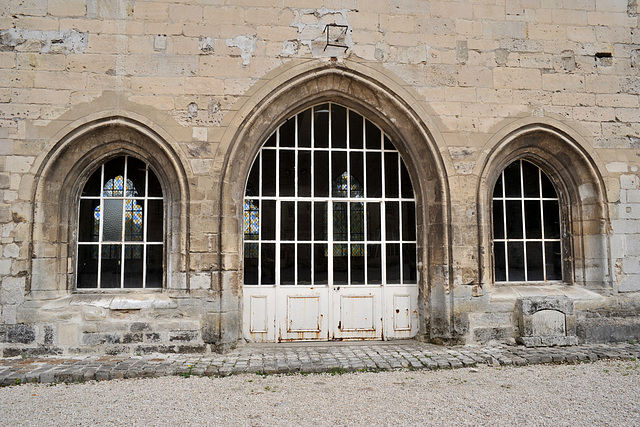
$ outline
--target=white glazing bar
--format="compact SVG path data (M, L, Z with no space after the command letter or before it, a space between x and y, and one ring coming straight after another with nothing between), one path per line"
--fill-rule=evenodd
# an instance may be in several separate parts
M276 136L275 161L275 188L276 201L275 226L275 243L274 266L275 287L277 288L281 286L280 279L280 268L281 260L280 262L281 240L281 200L279 200L280 194L280 128L277 129Z
M526 227L525 204L524 184L523 171L523 165L522 160L519 161L520 189L521 217L522 217L522 234L523 254L523 258L524 280L528 282L528 273L527 250L527 236Z
M507 219L506 202L506 192L505 185L504 170L503 170L500 177L502 185L502 199L503 209L502 216L503 224L504 254L505 276L506 281L510 281L509 273L508 250L508 245L509 237L507 234L507 224L506 217Z
M398 192L398 215L399 231L400 253L400 283L405 283L404 272L404 248L403 244L404 240L403 231L403 205L401 199L401 166L400 157L398 154L397 159L397 172ZM384 135L383 137L383 149L384 147Z
M104 174L105 172L105 168L104 163L101 167L101 185L99 190L100 202L99 226L98 245L98 250L97 257L98 261L97 282L97 287L101 289L101 283L102 257L103 237L104 229L103 231L104 219L104 192L105 178Z
M123 178L122 193L121 220L121 229L120 250L120 288L124 288L124 283L126 256L125 248L126 234L126 217L127 201L130 199L127 199L127 174L128 156L125 156L125 161Z
M149 186L148 173L149 175L149 166L145 165L145 178L144 192L143 196L144 196L143 206L144 208L142 220L143 234L142 259L143 265L143 271L142 269L143 276L142 280L143 288L147 288L147 256L148 244L147 246L148 238L147 232L149 212L148 208Z
M544 218L544 209L542 189L542 180L541 178L542 174L542 170L538 168L539 189L539 193L540 201L539 205L540 211L541 239L542 251L542 257L543 279L545 281L547 281L546 260L545 227Z
M258 247L257 256L258 273L257 282L258 285L262 285L262 257L263 223L264 202L262 185L263 181L264 172L262 159L263 159L262 151L259 152L256 160L259 164L258 177L259 175L258 191L258 230L257 249Z

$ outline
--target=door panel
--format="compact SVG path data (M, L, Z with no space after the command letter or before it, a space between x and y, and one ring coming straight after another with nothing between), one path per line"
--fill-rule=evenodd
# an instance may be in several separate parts
M418 301L418 285L388 285L385 287L384 298L387 303L385 308L385 338L390 339L394 339L411 338L417 334L419 324L417 303Z
M276 330L275 326L276 312L276 290L275 286L245 286L243 290L244 295L243 300L244 305L243 314L243 334L244 338L252 342L272 342L276 341Z
M333 317L331 335L333 339L379 339L383 338L382 319L382 286L343 286L333 288L331 300Z
M329 336L329 327L327 315L329 308L327 287L280 286L278 290L277 300L277 309L278 341L317 340L327 340Z

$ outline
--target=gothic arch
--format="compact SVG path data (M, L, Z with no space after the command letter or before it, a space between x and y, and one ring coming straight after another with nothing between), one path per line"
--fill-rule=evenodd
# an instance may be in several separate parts
M237 300L242 291L241 255L242 251L241 209L246 181L255 155L272 132L286 119L312 105L327 101L338 103L356 111L375 123L394 141L406 164L416 192L416 217L418 240L418 267L420 278L420 333L431 337L450 338L452 333L452 293L450 289L450 266L449 193L445 161L441 156L433 134L413 107L395 91L370 77L346 66L329 64L320 68L313 68L291 76L276 86L272 80L268 86L276 88L262 96L246 114L241 114L242 122L235 127L236 131L222 145L228 147L223 167L220 199L220 235L225 245L220 244L222 275L221 298L223 306L226 294L229 301ZM228 316L230 322L226 326L223 313L222 330L238 330L237 316ZM222 340L233 340L234 332ZM236 280L226 280L225 276L234 276Z
M149 127L139 122L123 116L113 116L98 119L78 125L64 135L49 151L40 164L34 179L31 233L32 251L29 290L35 299L64 296L73 290L75 281L74 262L77 216L77 202L85 182L94 170L107 160L124 155L134 156L148 163L160 181L164 193L166 234L165 275L165 289L184 287L185 256L188 252L187 226L188 192L185 173L176 154L169 144Z
M567 285L579 285L595 291L609 292L612 285L609 253L607 197L603 178L594 158L575 137L553 125L544 123L528 123L502 136L493 146L489 146L480 170L477 192L479 225L479 271L481 284L490 288L494 285L491 237L491 204L493 189L502 170L515 160L522 159L529 161L542 169L554 183L559 194L564 233L563 240L563 283Z

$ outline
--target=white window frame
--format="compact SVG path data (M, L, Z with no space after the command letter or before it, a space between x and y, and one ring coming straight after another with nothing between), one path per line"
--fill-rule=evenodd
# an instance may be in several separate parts
M510 163L500 172L494 188L501 182L502 188L502 195L497 198L492 190L491 204L492 220L495 216L494 205L496 201L502 201L502 232L504 237L500 239L496 238L495 227L496 221L492 221L492 245L494 257L494 275L497 284L530 283L561 283L564 276L564 264L563 259L560 260L561 279L548 279L547 264L547 251L545 243L554 242L560 246L561 258L565 258L562 238L563 234L563 227L561 201L558 195L558 189L554 186L556 197L542 197L542 173L551 181L548 174L536 164L521 158ZM527 247L528 242L540 242L542 246L542 260L543 276L542 280L528 280ZM508 242L522 242L523 246L524 280L510 280ZM522 238L507 238L507 201L519 201L521 205ZM541 233L541 238L531 238L527 237L525 201L538 201L540 209ZM544 201L555 201L558 205L558 215L559 221L558 238L549 238L545 236ZM538 169L538 183L539 197L525 197L524 190L523 162L528 162ZM505 169L515 162L519 162L520 180L520 197L506 197ZM505 280L498 280L495 243L502 243L504 247L504 270Z
M78 205L76 269L76 291L81 292L94 292L98 290L162 290L164 279L161 277L161 286L147 287L147 260L148 248L152 246L161 247L161 260L164 260L164 250L166 237L164 214L166 208L164 198L164 189L161 189L163 196L149 196L149 172L157 176L151 169L148 162L138 158L146 165L145 178L145 190L144 195L126 195L126 184L129 180L128 175L129 160L133 156L123 155L104 161L99 167L101 172L100 191L99 196L80 196ZM99 212L105 212L104 200L122 200L122 212L121 239L117 241L104 240L104 219L101 215L99 222L99 233L97 241L80 241L80 228L82 211L80 206L82 200L99 200ZM102 257L103 246L120 245L120 282L118 287L102 287ZM98 254L97 277L95 287L79 286L80 260L80 250L81 246L97 246ZM127 287L125 281L125 256L127 246L142 246L142 287ZM125 239L127 204L128 200L135 203L143 201L143 233L142 240L130 241ZM124 168L122 196L105 196L105 180L110 180L105 177L105 166L110 160L114 160L124 158ZM162 201L162 221L163 226L162 241L148 241L147 230L149 210L149 202L155 200ZM164 271L164 261L161 266Z
M374 244L380 245L381 281L374 285L399 284L417 284L417 229L415 240L403 240L403 202L409 202L413 204L414 229L416 216L415 193L411 186L412 197L402 197L402 174L403 160L397 148L385 148L385 140L393 144L382 130L362 115L362 148L352 148L350 138L350 124L349 115L358 113L341 105L328 102L312 107L314 112L317 107L337 105L347 110L346 129L346 148L332 148L332 114L329 114L327 148L315 148L315 114L311 114L311 147L300 147L298 139L299 113L293 116L288 120L295 120L295 143L293 147L280 145L280 127L274 132L276 139L275 146L263 146L253 162L260 162L260 175L264 173L262 153L266 150L275 151L275 196L264 196L261 178L257 196L244 196L243 208L250 199L259 201L259 218L263 217L264 200L276 200L276 237L271 240L263 240L261 234L258 240L246 239L246 210L243 216L244 244L258 244L258 286L274 286L270 284L262 284L262 243L275 244L275 285L281 285L280 270L281 248L282 244L295 244L294 254L297 262L298 244L311 244L311 284L299 284L298 263L294 261L295 267L294 283L298 286L325 286L334 284L333 269L335 245L343 244L347 245L347 251L353 250L351 245L364 245L364 284L369 284L367 264L369 245ZM362 197L336 197L332 195L333 183L331 179L333 156L335 152L346 152L348 189L351 189L351 152L363 153L363 177L367 177L367 166L366 153L376 152L381 154L381 197L367 197L366 190ZM298 170L299 153L308 150L311 154L310 171L315 170L315 159L314 152L327 151L329 160L329 196L315 197L315 176L311 173L311 196L298 197L299 184L297 171L294 185L296 196L280 196L280 149L295 151L295 170ZM295 240L281 240L278 226L281 220L281 207L284 202L293 202L295 207L295 218L298 219L298 202L310 202L314 210L317 202L326 203L327 240L314 240L315 212L311 214L311 240L298 240L298 230L295 226ZM395 153L397 158L398 197L385 197L385 171L386 153ZM334 205L347 202L347 241L334 240L333 219ZM315 284L315 252L314 248L316 244L326 244L328 253L327 283ZM379 240L368 240L367 232L368 228L366 209L369 203L378 203L380 211L380 225L381 231ZM364 239L355 241L351 239L351 203L364 203L363 223ZM386 240L386 221L385 203L398 202L398 227L399 239ZM387 247L391 244L399 244L399 280L390 284L387 280ZM377 127L380 133L380 148L376 149L366 148L366 131L367 121ZM412 260L415 267L414 278L405 278L405 254L403 248L405 244L413 245L416 259ZM352 257L348 256L347 272L348 276L347 283L338 286L352 285ZM248 284L245 277L244 286L253 286L256 284Z

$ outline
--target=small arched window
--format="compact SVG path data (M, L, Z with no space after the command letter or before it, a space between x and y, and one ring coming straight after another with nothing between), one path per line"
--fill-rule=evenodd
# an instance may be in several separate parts
M560 210L559 198L555 187L543 170L526 160L517 160L506 167L499 176L493 192L493 242L495 277L496 282L545 282L562 280L562 252Z
M163 242L164 238L163 215L163 195L161 186L156 176L145 162L129 156L122 156L106 162L97 169L85 184L80 200L78 223L77 270L77 289L151 288L161 288L163 280Z

